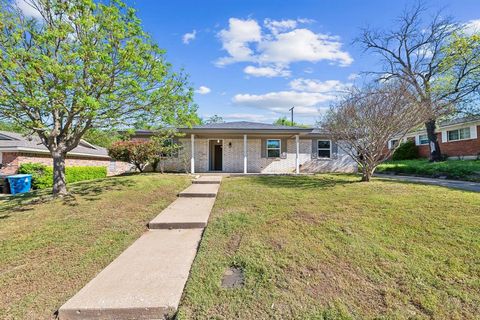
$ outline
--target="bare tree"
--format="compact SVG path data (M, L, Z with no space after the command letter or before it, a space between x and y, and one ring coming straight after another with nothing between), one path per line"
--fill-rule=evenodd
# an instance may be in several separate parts
M393 79L398 79L410 84L413 89L415 103L426 107L429 112L425 125L429 141L431 161L441 161L442 157L436 133L436 122L438 118L456 111L455 107L473 92L479 88L480 82L468 81L472 73L478 72L478 65L467 59L457 62L455 73L445 69L442 63L448 53L445 49L454 35L462 32L461 26L455 23L451 18L443 16L440 11L425 22L426 8L419 2L415 7L404 12L398 19L396 28L389 31L382 31L368 28L362 29L362 34L358 40L366 50L379 54L383 60L383 70L375 73L379 80L387 81ZM455 76L447 87L442 80L446 74Z
M411 129L423 122L427 114L423 105L411 103L411 90L405 84L389 83L381 85L367 87L363 89L352 88L345 97L332 106L322 122L322 126L330 135L332 140L338 143L339 147L354 159L362 169L362 181L369 181L378 165L390 157L398 145L391 149L386 148L388 141L394 138L400 141Z

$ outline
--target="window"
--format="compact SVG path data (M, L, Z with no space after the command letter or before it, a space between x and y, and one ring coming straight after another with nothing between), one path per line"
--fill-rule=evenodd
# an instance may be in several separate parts
M459 140L470 139L471 135L470 134L470 129L468 126L467 128L463 128L455 130L449 131L447 131L448 141L454 141Z
M390 140L390 142L389 149L393 149L398 145L399 141L398 139L394 139Z
M319 158L330 158L331 156L331 142L328 140L318 140L317 143L318 148L317 153Z
M281 141L278 139L270 139L265 143L267 143L266 147L267 151L267 157L270 158L276 158L280 157L281 149Z
M419 145L425 145L429 144L429 142L428 135L426 134L421 134L418 139Z

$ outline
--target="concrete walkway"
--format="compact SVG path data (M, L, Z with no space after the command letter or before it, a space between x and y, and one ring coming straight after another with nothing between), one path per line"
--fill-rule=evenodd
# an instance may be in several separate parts
M99 319L105 320L142 319L164 319L174 315L177 309L200 241L221 182L221 177L202 177L184 191L179 194L179 198L170 205L149 223L149 230L144 234L92 280L82 289L59 309L58 316L60 320Z
M480 192L480 183L464 181L439 179L429 178L410 176L394 175L382 174L375 174L376 177L397 180L434 185L463 190L476 192Z

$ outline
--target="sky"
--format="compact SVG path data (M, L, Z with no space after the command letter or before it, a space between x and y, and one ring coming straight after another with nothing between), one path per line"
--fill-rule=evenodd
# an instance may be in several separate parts
M167 59L175 69L182 69L190 75L191 84L195 89L195 103L199 105L198 113L204 119L216 114L228 121L254 121L270 123L282 116L290 118L289 108L294 107L294 121L313 125L343 90L361 79L362 72L380 69L379 57L365 52L354 41L363 26L387 29L395 26L395 20L405 8L413 6L418 1L392 0L337 0L323 1L303 0L287 1L247 0L200 1L162 0L127 0L128 4L136 9L144 28L167 54ZM480 27L480 0L434 0L424 2L432 15L441 9L444 14L453 16L458 22Z

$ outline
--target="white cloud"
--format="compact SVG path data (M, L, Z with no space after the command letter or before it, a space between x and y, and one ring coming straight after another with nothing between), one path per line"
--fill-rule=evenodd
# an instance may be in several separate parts
M355 73L351 73L347 78L347 80L352 81L353 81L360 77L359 74Z
M223 49L227 51L230 56L222 58L217 61L217 65L221 66L240 61L250 61L254 60L253 54L253 50L249 47L249 43L254 42L259 42L261 39L261 29L258 23L254 20L249 19L245 20L234 18L229 18L229 28L221 30L218 34L223 44Z
M343 50L341 41L338 37L320 33L316 33L306 28L297 28L299 23L309 23L313 21L308 19L286 20L278 20L264 19L264 30L254 19L243 20L235 18L230 18L228 28L220 31L218 35L222 43L223 48L229 55L221 58L216 61L217 66L224 66L228 64L239 62L250 62L258 64L257 69L245 68L245 72L256 73L259 77L263 71L264 76L271 77L273 69L280 70L288 70L291 63L303 61L311 62L328 61L343 66L348 66L354 61L349 53Z
M288 64L294 62L303 61L316 62L324 60L335 62L342 66L349 66L353 61L349 53L341 50L341 43L338 38L323 34L317 34L307 29L296 29L289 32L278 34L274 39L263 41L259 44L260 56L260 61L267 62Z
M15 0L15 5L18 9L22 11L22 12L25 16L37 19L41 19L42 17L39 11L30 4L31 1L21 0Z
M471 34L478 33L480 32L480 19L473 19L475 20L471 20L464 24L464 29L467 34Z
M271 92L264 94L257 95L253 94L238 94L233 97L233 103L238 105L273 111L281 114L288 113L288 109L295 105L295 113L309 115L317 115L319 107L316 105L334 100L335 96L323 93L302 92L292 91L280 91L278 92Z
M292 19L284 20L276 20L268 19L268 18L264 20L264 26L272 32L272 34L277 34L280 32L282 32L296 28L297 24L297 20L290 20Z
M293 106L295 107L295 114L302 116L317 116L328 108L330 102L335 101L342 93L347 88L352 84L348 83L343 83L337 80L332 80L322 81L315 79L306 79L301 78L290 81L289 86L290 90L270 92L263 94L238 94L233 97L232 102L238 106L250 107L263 110L267 110L278 115L283 115L288 114L288 110Z
M348 84L345 84L337 80L333 80L321 81L314 79L307 79L299 78L291 81L289 85L292 90L299 91L309 92L324 93L332 93L339 92L345 90L348 86Z
M248 67L244 68L244 73L256 77L286 77L290 76L290 71L277 66L271 67L264 67L246 66Z
M197 31L195 30L193 30L193 31L189 33L185 33L182 37L182 40L184 44L188 44L192 41L195 40Z
M194 91L197 93L203 95L207 94L211 92L211 89L205 86L201 86L196 90Z

